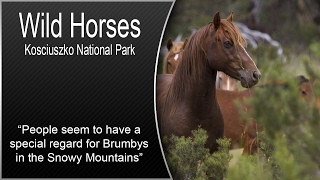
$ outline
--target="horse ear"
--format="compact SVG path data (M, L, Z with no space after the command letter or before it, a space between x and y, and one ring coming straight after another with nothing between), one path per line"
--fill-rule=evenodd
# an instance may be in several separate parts
M183 45L182 49L184 49L188 41L188 38L186 38Z
M213 22L216 30L217 29L218 29L220 25L220 20L221 20L219 12L220 11L216 12L216 13L214 17Z
M167 48L169 51L172 47L173 45L171 37L167 42Z
M234 21L233 20L233 12L231 12L231 13L226 20L230 22Z

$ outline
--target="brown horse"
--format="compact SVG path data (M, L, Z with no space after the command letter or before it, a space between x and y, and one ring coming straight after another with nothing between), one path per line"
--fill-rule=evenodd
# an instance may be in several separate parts
M257 143L257 132L262 131L263 127L256 123L256 121L251 118L246 122L241 121L239 111L247 112L252 110L252 107L245 103L245 100L250 97L254 97L254 92L250 89L242 91L236 92L229 91L217 90L218 104L219 102L224 119L225 127L224 132L224 136L231 139L231 148L236 148L243 143L244 147L243 154L252 154L256 153L258 148ZM299 91L300 96L306 100L310 104L315 101L315 97L313 91L313 81L308 79L303 76L298 76L299 84ZM235 100L237 100L242 104L240 110L234 103ZM285 85L284 81L283 83L279 83L279 85Z
M247 88L256 85L260 78L260 72L252 60L243 47L245 41L241 34L240 30L232 23L233 13L226 19L221 19L218 11L214 17L213 21L202 27L195 33L190 38L184 49L182 58L174 74L169 74L157 75L156 90L157 114L161 137L174 135L179 136L191 136L191 131L196 129L200 126L207 131L208 137L206 146L212 152L217 151L217 145L216 140L223 137L224 124L223 119L216 97L215 84L217 71L222 71L234 78L240 81L242 86Z
M167 46L168 52L163 61L163 74L173 74L175 71L182 57L183 52L186 42L187 44L188 39L187 39L183 42L173 42L170 38L167 42ZM232 91L234 91L238 89L237 79L231 78L231 77L220 71L217 72L216 84L216 88L221 89Z
M246 135L256 126L255 121L249 121L249 123L244 123L241 119L239 111L243 111L246 112L252 109L249 105L245 103L245 100L253 96L253 90L249 89L242 91L232 91L220 90L218 89L216 93L218 101L224 120L224 136L231 139L231 149L240 148L242 144L246 144L245 140L249 141L251 137L255 138L255 131L249 133L251 135L248 139L243 136ZM237 99L241 104L241 110L234 103ZM244 148L244 152L248 149ZM258 129L261 129L260 125Z
M167 46L168 52L164 59L163 64L163 74L173 74L177 67L182 55L182 53L186 43L187 43L187 39L183 42L184 41L178 42L172 42L172 41L170 38L167 43Z

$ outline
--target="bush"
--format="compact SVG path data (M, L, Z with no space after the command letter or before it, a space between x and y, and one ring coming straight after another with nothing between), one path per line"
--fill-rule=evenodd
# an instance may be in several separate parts
M172 136L168 139L167 143L169 143L168 153L166 155L167 161L172 175L174 179L223 179L226 175L228 167L229 162L232 157L229 153L230 140L226 139L218 139L217 142L219 145L218 151L212 154L209 153L209 149L205 148L205 144L208 136L205 130L200 128L197 130L192 132L194 138L186 137L182 137Z
M268 75L269 85L262 88L255 88L255 98L250 99L249 102L254 109L250 114L258 123L264 127L263 133L258 133L258 140L260 147L259 153L251 157L242 157L238 163L237 168L231 168L227 179L302 179L320 179L320 146L319 142L320 136L320 112L316 104L309 104L302 98L298 98L300 92L297 87L297 82L294 76L284 70L283 65L277 65L277 71L270 71ZM304 63L307 72L315 79L319 80L319 76L312 69L307 63ZM279 79L286 81L286 86L280 86L276 84ZM315 91L319 91L319 88L314 88ZM315 92L317 95L319 92Z
M271 171L270 164L266 163L262 163L262 158L259 158L259 156L243 156L239 158L239 159L236 166L230 167L226 180L258 180L256 179L262 180L270 180L272 179L272 175Z

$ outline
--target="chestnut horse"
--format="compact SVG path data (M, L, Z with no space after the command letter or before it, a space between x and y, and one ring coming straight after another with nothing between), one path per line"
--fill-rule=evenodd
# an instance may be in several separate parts
M167 46L168 52L163 61L163 74L173 74L175 71L182 56L183 51L186 43L187 43L188 39L187 39L183 42L173 42L170 38L167 42ZM238 81L222 72L218 71L217 74L216 84L216 88L221 89L232 91L234 91L238 89L237 84Z
M224 136L231 139L231 148L236 148L243 143L244 147L243 154L252 154L256 153L258 148L257 141L257 132L261 132L263 128L251 117L247 122L243 122L240 117L239 111L251 111L252 107L245 103L245 100L250 97L254 97L254 92L250 89L238 92L226 91L221 90L217 92L218 102L221 108L222 113L224 117L225 121L224 120L225 126L224 132ZM311 105L315 100L315 96L313 92L313 81L308 79L303 76L298 76L299 91L300 97L306 100ZM234 103L235 100L237 100L242 104L240 110ZM280 83L277 85L285 85L285 83ZM258 86L261 88L267 85Z
M187 41L187 39L186 38L185 42L172 42L172 41L170 38L167 43L167 46L168 52L164 59L163 64L163 74L173 74L176 69L177 66L180 59L181 58L184 47Z
M240 30L232 23L233 13L226 19L221 19L218 11L214 17L213 21L202 27L195 33L191 36L186 45L181 59L174 74L165 74L157 75L156 90L156 98L157 118L161 137L174 135L188 137L192 135L190 131L195 130L200 126L207 131L208 137L206 146L212 152L216 151L218 147L216 140L223 137L224 126L223 119L216 97L215 83L217 71L222 71L234 78L240 81L242 86L248 88L253 86L258 83L261 74L257 67L243 47L245 40L242 36Z

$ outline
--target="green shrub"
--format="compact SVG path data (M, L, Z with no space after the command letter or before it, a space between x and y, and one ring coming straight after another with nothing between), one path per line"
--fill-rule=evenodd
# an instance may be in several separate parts
M303 98L299 98L299 91L297 87L297 80L293 72L286 71L287 65L278 63L275 60L264 64L270 67L263 67L267 73L264 73L264 82L268 81L269 85L262 88L254 88L254 98L249 99L248 102L253 108L253 112L240 114L244 120L253 117L258 123L264 127L264 131L258 133L259 150L257 155L241 157L235 167L230 168L228 174L227 179L294 179L320 179L320 146L319 142L320 136L320 111L315 104L308 104ZM309 57L305 55L301 55L301 64L305 66L305 71L315 80L314 87L315 95L320 95L319 80L319 72L314 70L314 63L310 63ZM285 81L286 85L282 86L277 82L280 80Z
M320 43L318 42L314 42L310 44L309 47L310 50L316 58L320 59Z
M229 153L230 140L226 139L218 139L217 142L219 145L218 151L212 154L209 153L209 149L205 148L204 146L208 137L206 131L200 128L197 130L192 132L194 138L187 137L183 137L171 136L168 140L169 145L168 152L166 155L167 161L172 175L174 179L223 179L226 175L228 167L229 162L232 157Z
M265 162L265 159L259 158L260 157L256 155L254 156L244 156L240 157L238 161L236 166L230 167L226 180L272 180L272 172L269 164Z

